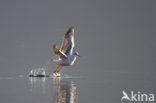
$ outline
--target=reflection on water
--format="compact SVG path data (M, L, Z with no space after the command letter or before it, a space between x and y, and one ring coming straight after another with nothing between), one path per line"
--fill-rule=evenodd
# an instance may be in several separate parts
M47 81L46 77L39 78L35 77L29 77L29 80L31 87L30 91L37 92L35 91L39 91L43 93L46 93L46 79Z
M36 94L44 96L46 95L46 97L51 97L48 99L54 101L51 103L75 103L76 99L77 99L76 96L76 88L75 83L68 78L62 78L62 79L59 77L51 78L41 77L43 78L35 77L29 77L30 88L31 94L35 94L36 96Z
M75 98L76 100L75 96L76 98L76 88L75 84L71 81L60 80L62 79L59 77L55 77L57 78L53 78L53 84L55 85L54 88L54 94L53 99L54 103L75 103Z

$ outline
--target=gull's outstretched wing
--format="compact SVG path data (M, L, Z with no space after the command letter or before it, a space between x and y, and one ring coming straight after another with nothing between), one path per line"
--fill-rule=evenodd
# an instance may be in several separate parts
M60 57L58 58L64 59L62 58L67 58L67 57L64 53L59 50L58 49L56 44L53 45L53 50L56 55Z
M74 28L72 27L70 27L64 36L60 50L62 52L67 55L70 54L72 54L74 46Z

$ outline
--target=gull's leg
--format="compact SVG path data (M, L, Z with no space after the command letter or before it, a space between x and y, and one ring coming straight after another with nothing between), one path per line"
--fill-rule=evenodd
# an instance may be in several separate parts
M52 72L55 73L56 73L60 67L60 65Z
M60 71L63 67L62 65L56 72L59 73Z

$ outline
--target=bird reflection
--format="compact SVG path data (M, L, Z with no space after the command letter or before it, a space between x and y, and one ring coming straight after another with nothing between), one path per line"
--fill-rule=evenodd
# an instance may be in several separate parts
M45 94L46 92L46 85L47 87L46 82L47 82L45 77L41 78L31 77L29 77L29 81L31 86L30 90L34 92L39 91Z
M76 98L76 88L75 84L71 81L60 80L62 79L59 77L57 77L53 79L53 82L55 86L54 87L54 96L53 97L54 103L75 103L75 98L76 100L75 96Z

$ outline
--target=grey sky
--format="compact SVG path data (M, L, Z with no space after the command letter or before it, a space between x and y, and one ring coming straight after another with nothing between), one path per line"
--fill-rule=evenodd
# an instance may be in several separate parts
M80 52L83 58L80 59L77 64L81 67L103 67L111 69L116 68L124 68L125 71L129 71L133 72L134 70L139 72L143 70L153 72L155 72L156 63L155 65L156 58L155 51L156 53L155 18L156 14L155 1L153 0L139 0L133 1L129 0L109 1L111 0L101 1L68 1L38 0L0 0L0 29L0 49L1 47L0 56L1 72L14 74L18 73L22 73L25 68L33 68L39 66L44 63L48 59L54 56L51 52L51 45L54 43L60 44L62 37L66 31L71 25L75 27L76 48L75 49Z

